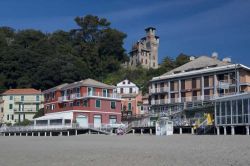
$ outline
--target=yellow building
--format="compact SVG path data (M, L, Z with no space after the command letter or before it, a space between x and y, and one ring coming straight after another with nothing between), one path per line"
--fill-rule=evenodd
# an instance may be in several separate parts
M30 89L26 88L28 89L11 89L6 91L0 95L0 108L1 112L0 117L0 122L3 123L10 123L15 124L13 123L21 122L25 119L32 120L34 115L39 109L43 108L43 103L44 99L41 91L34 89Z

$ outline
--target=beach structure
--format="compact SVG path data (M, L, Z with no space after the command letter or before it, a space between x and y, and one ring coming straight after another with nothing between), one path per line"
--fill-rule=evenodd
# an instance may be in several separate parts
M159 41L159 37L155 35L156 31L156 28L152 27L149 27L145 29L146 33L146 36L142 38L132 46L132 49L130 53L130 58L128 64L130 67L134 68L140 65L144 68L148 68L146 69L152 68L157 69L158 67L158 53Z
M142 96L140 91L139 93L139 88L134 83L127 79L125 79L117 84L117 93L121 96L122 100L122 118L125 119L135 117L142 114Z
M236 134L240 134L238 133L249 135L250 119L250 93L248 92L249 93L244 93L240 94L221 97L217 98L215 101L214 110L215 108L215 122L216 130L218 135L222 134L226 135L229 134L233 135Z
M21 122L26 119L28 120L32 120L35 114L39 109L43 108L43 102L44 100L42 92L39 90L34 89L30 88L27 88L23 89L10 89L1 94L0 96L1 122L4 123L10 123L15 124L13 123Z
M213 106L215 99L219 97L237 94L250 91L250 68L241 64L233 64L230 58L225 58L221 60L218 58L218 54L214 53L211 57L207 56L203 56L196 58L191 56L189 62L160 76L152 78L149 88L150 102L151 106L150 113L155 114L162 117L167 116L171 117L174 123L175 128L178 128L181 134L183 128L186 128L193 133L195 128L198 132L199 127L200 128L208 127L206 132L208 132L211 128L214 124L214 106Z

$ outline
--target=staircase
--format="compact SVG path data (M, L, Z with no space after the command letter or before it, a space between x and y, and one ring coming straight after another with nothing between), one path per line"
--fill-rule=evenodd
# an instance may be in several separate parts
M200 124L196 127L196 131L197 135L207 135L214 134L215 132L214 130L215 128L213 124L211 125L212 124L208 124L208 120L207 119L205 120Z
M133 124L131 123L130 122L125 130L125 134L127 134L131 132L133 128Z

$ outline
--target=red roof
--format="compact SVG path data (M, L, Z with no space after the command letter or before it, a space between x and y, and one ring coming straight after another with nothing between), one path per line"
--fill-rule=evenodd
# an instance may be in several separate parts
M21 94L25 95L36 94L41 94L41 92L42 91L31 88L26 88L24 89L10 89L6 91L3 93L1 94L6 95L13 95L18 94L23 95Z

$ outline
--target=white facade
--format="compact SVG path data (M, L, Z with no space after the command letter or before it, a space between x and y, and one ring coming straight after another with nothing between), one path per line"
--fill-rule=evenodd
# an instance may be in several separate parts
M135 94L139 94L139 89L135 84L131 82L127 79L124 80L117 84L117 93L122 94L130 94L134 93Z
M0 116L0 122L5 123L12 123L12 124L23 121L24 119L31 120L33 119L33 117L38 110L42 108L43 108L43 96L40 92L40 94L2 94L0 97L1 99L0 108L2 115L2 119Z

